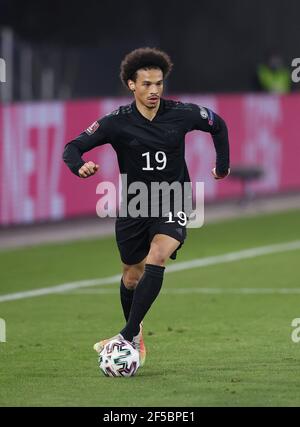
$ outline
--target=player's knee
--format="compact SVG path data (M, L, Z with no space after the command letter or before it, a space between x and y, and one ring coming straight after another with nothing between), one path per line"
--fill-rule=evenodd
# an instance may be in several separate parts
M123 282L126 288L130 290L131 290L135 289L139 281L142 274L143 273L138 270L134 269L124 269L123 274Z
M136 287L138 283L138 281L137 279L130 276L126 276L125 279L123 276L123 282L126 288L130 290L134 290Z

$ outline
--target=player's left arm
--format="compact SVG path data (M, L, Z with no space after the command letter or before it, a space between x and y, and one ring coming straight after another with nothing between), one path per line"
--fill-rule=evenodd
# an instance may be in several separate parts
M191 104L191 113L189 116L189 130L196 129L211 133L216 153L216 164L212 171L212 173L215 179L222 179L229 175L230 171L230 151L227 125L221 117L210 109L204 107L200 107L195 104Z

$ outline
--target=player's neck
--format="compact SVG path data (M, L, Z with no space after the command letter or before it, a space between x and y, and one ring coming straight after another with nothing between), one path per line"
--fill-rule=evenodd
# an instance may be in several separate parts
M161 100L160 100L155 108L149 108L144 105L136 99L135 100L137 109L145 118L151 121L153 120L157 113L159 109Z

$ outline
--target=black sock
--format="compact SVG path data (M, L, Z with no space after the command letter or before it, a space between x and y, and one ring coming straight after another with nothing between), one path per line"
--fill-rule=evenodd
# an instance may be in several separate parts
M149 264L146 263L144 273L137 286L134 293L133 299L128 321L124 329L120 332L125 339L131 342L134 336L138 335L140 328L140 323L143 319L159 293L162 285L165 267Z
M121 279L120 290L120 295L121 303L123 310L124 316L126 320L127 322L128 320L130 311L133 299L134 293L134 289L128 289L124 286L123 278Z

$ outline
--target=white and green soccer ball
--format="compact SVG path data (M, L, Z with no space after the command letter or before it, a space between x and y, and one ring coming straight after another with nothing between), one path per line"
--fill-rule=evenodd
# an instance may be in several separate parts
M108 342L100 353L99 356L99 366L102 373L107 376L112 377L129 377L135 375L135 374L139 367L139 353L128 341L120 339L115 339Z

